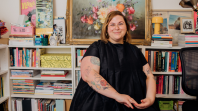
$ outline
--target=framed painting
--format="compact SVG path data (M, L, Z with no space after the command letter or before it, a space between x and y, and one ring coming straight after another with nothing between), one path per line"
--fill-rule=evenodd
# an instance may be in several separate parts
M127 18L128 22L130 25L130 33L132 37L132 44L139 45L150 45L151 37L151 30L152 26L151 19L152 14L151 9L151 0L82 0L68 0L67 3L66 19L67 23L67 32L66 39L67 43L72 44L90 44L99 39L100 39L101 31L105 18L108 13L112 11L117 10L121 11L125 16Z

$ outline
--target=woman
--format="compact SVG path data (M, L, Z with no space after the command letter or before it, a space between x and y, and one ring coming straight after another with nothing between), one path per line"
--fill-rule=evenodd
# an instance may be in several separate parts
M142 109L145 111L159 111L158 105L153 105L155 100L156 84L152 73L149 66L140 50L136 46L129 44L131 39L129 32L130 28L125 17L118 11L113 11L108 14L102 29L101 40L95 42L89 47L84 56L81 63L81 75L82 77L79 83L75 94L73 98L72 103L70 107L70 111L129 111Z

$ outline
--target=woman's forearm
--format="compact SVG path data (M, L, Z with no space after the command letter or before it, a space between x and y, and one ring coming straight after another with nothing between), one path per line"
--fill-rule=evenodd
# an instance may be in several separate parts
M156 89L156 83L153 75L148 75L146 81L146 85L147 89L146 98L150 98L152 101L153 103L155 101Z
M89 69L89 66L87 70L90 70L89 74L86 74L86 78L85 76L84 81L88 83L89 86L97 92L101 94L110 98L115 99L117 94L119 94L104 78L98 73L96 71Z

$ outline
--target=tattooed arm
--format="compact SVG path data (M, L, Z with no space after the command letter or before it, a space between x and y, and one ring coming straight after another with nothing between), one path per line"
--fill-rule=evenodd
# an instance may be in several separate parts
M134 99L127 95L123 94L119 94L104 78L99 74L100 68L100 62L99 58L92 56L87 56L82 60L81 65L81 75L83 80L88 83L88 85L94 89L97 92L103 95L116 100L116 101L125 105L128 107L134 108L133 107L130 103L137 104L137 103Z
M147 90L146 97L145 99L141 100L141 104L136 106L138 107L136 108L143 109L144 109L150 106L154 103L155 99L156 91L156 82L151 70L149 65L147 62L147 64L143 66L143 70L147 77L146 82L146 86Z

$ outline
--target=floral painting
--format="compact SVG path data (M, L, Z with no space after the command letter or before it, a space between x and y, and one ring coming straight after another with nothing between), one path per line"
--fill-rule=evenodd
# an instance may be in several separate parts
M73 4L72 25L72 38L75 39L99 39L101 34L102 26L108 13L112 11L116 11L117 10L123 13L123 15L127 18L128 22L130 25L130 32L132 36L133 39L145 39L145 0L73 0Z

